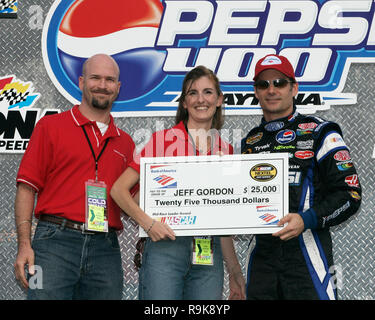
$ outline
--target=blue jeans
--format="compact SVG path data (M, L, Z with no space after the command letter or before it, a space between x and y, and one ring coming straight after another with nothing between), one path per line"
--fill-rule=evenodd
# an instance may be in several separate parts
M214 259L214 266L192 265L192 256L193 242L192 237L176 237L176 240L166 240L153 242L149 239L146 240L142 261L142 265L139 272L139 300L153 300L157 299L164 300L222 300L223 280L224 276L222 252L219 237L214 237L213 245Z
M35 233L32 245L35 255L35 264L38 271L30 280L39 281L35 289L28 289L28 300L40 299L67 300L74 299L78 300L95 299L122 299L123 275L120 250L116 232L110 232L101 234L87 235L75 230L64 228L55 224L39 220Z

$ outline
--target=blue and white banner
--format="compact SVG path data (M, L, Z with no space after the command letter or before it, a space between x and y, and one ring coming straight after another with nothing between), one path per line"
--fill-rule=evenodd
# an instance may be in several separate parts
M267 54L274 53L286 56L295 68L299 89L296 102L302 113L313 113L317 110L329 109L331 105L356 104L356 93L342 93L351 63L375 63L375 35L374 16L375 4L373 0L342 1L320 0L283 1L279 0L256 1L246 0L114 0L107 4L99 0L56 0L50 9L43 29L42 50L46 69L55 86L72 104L82 100L78 82L84 60L97 52L110 54L120 64L122 88L113 108L113 116L150 116L175 115L184 75L196 65L205 65L218 74L225 97L226 114L260 114L261 110L254 95L252 79L256 62Z

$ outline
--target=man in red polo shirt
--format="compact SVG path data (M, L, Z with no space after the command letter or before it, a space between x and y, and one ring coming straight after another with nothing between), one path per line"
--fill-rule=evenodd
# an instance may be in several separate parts
M133 159L134 143L129 135L116 127L110 113L113 101L117 98L120 88L118 65L109 55L99 54L88 59L84 64L82 75L79 80L79 86L82 91L82 103L65 112L42 118L35 128L26 151L21 162L17 178L17 191L15 205L15 216L18 238L18 253L15 264L16 277L28 291L28 299L121 299L122 295L123 276L120 251L116 231L123 228L120 218L120 209L108 195L112 185ZM31 246L31 225L33 209L39 220ZM43 283L29 283L24 271L28 264L28 273ZM37 196L37 202L34 210L35 193ZM40 272L38 278L34 271Z

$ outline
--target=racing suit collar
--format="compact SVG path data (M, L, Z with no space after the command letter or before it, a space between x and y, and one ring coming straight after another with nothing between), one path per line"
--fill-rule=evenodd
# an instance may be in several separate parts
M293 105L293 111L288 116L278 119L267 122L262 116L261 125L262 126L263 126L266 131L277 131L285 127L290 123L293 122L298 115L299 114L296 109L296 105Z

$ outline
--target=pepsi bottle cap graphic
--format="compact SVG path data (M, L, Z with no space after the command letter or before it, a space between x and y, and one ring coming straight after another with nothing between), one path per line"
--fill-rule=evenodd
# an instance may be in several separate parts
M118 97L113 107L121 110L132 102L151 92L161 83L166 76L162 69L166 54L166 51L156 50L154 46L163 9L162 3L158 0L112 0L109 5L104 5L102 0L81 0L79 1L55 1L50 10L43 29L42 45L43 57L47 72L57 88L71 103L78 103L81 99L81 93L78 86L78 79L82 72L82 65L87 58L98 53L105 53L111 55L117 62L120 68L120 79L122 86Z

